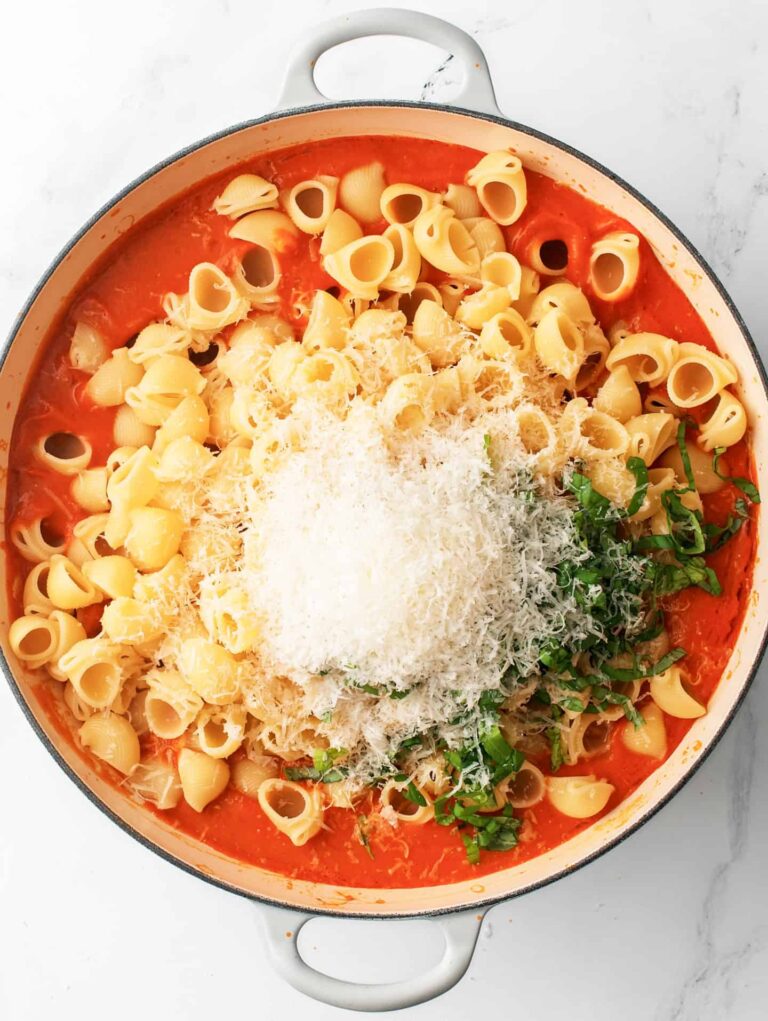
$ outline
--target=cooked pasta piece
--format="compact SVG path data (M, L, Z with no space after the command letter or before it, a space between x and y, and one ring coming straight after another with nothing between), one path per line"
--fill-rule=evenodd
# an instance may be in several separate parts
M128 720L109 710L91 715L80 728L78 732L81 744L95 755L122 773L128 775L138 765L140 757L140 749L138 737Z
M320 256L326 256L334 253L356 240L362 238L363 232L359 224L349 213L337 208L330 216L323 232L320 248Z
M584 339L576 323L565 313L559 309L553 309L545 314L534 330L534 343L537 355L545 368L567 380L574 380L584 359Z
M142 645L153 641L163 635L163 623L150 606L139 601L131 596L122 594L113 598L102 612L101 622L104 633L114 642L136 645Z
M196 811L201 812L224 792L229 782L230 771L226 762L213 758L201 751L185 748L180 751L178 758L178 770L183 796L188 805Z
M323 232L335 207L339 183L338 178L327 175L320 175L314 179L302 181L294 185L286 194L284 202L286 211L293 222L302 232L309 234L319 234Z
M125 550L132 561L141 571L154 571L164 567L179 549L184 523L178 512L157 507L139 507L129 510L129 528L124 541Z
M558 309L567 315L573 321L581 326L587 326L594 323L594 315L584 294L579 288L566 280L549 285L535 294L528 317L529 322L536 324L542 320L546 314L554 309Z
M529 808L541 802L546 794L546 780L540 769L530 762L525 761L518 771L501 783L501 793L504 800L517 809Z
M51 556L47 584L48 597L56 608L66 610L71 610L85 607L100 601L100 597L95 587L74 563L70 561L67 557L59 555Z
M711 451L718 447L730 447L741 441L746 433L748 425L746 411L741 401L728 391L723 389L717 397L717 403L714 409L707 419L701 423L699 439L705 451Z
M507 151L496 151L486 155L467 173L466 182L476 189L480 203L492 219L501 224L507 226L517 221L522 214L527 203L527 190L525 176L520 159Z
M404 791L409 787L408 783L399 783L393 779L385 783L380 793L380 802L383 817L393 823L404 823L410 825L422 825L434 818L434 807L431 800L425 792L417 790L424 804L419 804L405 795Z
M338 200L343 209L358 221L367 224L373 223L381 219L381 201L386 185L384 168L381 163L375 162L356 168L346 173L341 179L339 187Z
M686 686L681 668L677 666L672 666L661 674L652 677L650 681L650 693L654 703L665 713L670 716L683 719L694 719L705 715L707 710L689 691Z
M394 260L391 270L381 283L381 290L410 294L416 286L421 266L421 259L412 234L404 225L395 223L389 226L384 232L383 236L391 242L394 252Z
M123 678L120 650L118 646L104 638L85 638L75 643L58 661L58 668L69 681L83 703L93 709L107 709L118 695Z
M92 375L85 388L85 394L96 405L106 407L114 407L122 404L129 389L138 385L144 374L143 366L135 363L131 358L129 349L119 347Z
M680 345L675 341L657 334L649 333L630 334L614 344L605 364L610 372L621 364L627 367L636 383L646 383L652 387L664 382L680 354Z
M278 777L278 761L274 757L263 755L254 760L250 758L240 759L232 765L231 782L233 787L241 793L251 798L257 799L259 789L264 781Z
M505 252L506 248L504 236L498 224L487 217L479 216L466 219L461 221L478 250L481 260L493 254L500 254Z
M154 358L167 354L183 355L189 347L190 338L186 331L167 323L152 323L140 331L128 352L128 358L137 365L144 366ZM140 373L129 385L136 385L141 377ZM123 393L117 403L122 403L125 397Z
M198 716L203 706L203 700L187 683L178 671L165 667L152 670L146 675L149 690L145 700L144 712L149 730L161 738L172 740L181 736Z
M613 785L603 780L599 780L593 775L585 776L549 777L547 781L547 796L554 808L562 814L572 818L581 819L589 818L601 812L606 806L615 789Z
M454 212L443 205L437 205L419 215L413 227L413 234L416 245L421 255L429 264L446 273L473 276L479 274L480 264L480 254L478 248L464 225L455 216Z
M197 720L196 735L200 750L213 758L224 759L233 754L243 744L247 717L246 710L240 705L229 704L220 707L210 706L203 710Z
M62 475L76 475L86 468L92 458L92 448L88 440L83 437L67 432L56 432L45 435L39 439L34 448L35 456L42 465Z
M239 689L237 662L229 651L221 646L204 638L190 638L183 643L179 657L180 670L187 683L209 704L220 706L232 702L237 696Z
M434 368L442 368L457 361L465 343L465 336L460 327L448 313L436 301L426 298L418 304L412 323L412 335L414 343L427 354Z
M498 286L488 283L478 291L473 292L460 302L455 314L455 318L469 328L479 330L492 318L509 308L511 301L509 290L506 286Z
M251 213L236 222L229 232L229 237L249 242L254 245L279 254L292 251L295 246L299 233L298 229L292 221L285 213L271 209Z
M457 217L461 220L480 217L482 210L476 190L468 185L451 183L446 190L444 197L444 204L453 210Z
M213 209L220 215L234 219L258 210L274 208L277 204L278 190L274 184L255 174L242 174L232 179L213 203Z
M177 771L172 764L160 757L152 757L141 761L130 773L130 789L143 800L152 803L158 809L166 811L176 807L181 797L181 786Z
M698 344L680 343L677 360L670 370L667 380L667 390L670 400L679 407L687 409L705 404L717 395L727 386L735 383L738 377L734 366L727 360L717 355Z
M118 447L130 446L135 448L152 445L155 437L155 429L141 420L133 409L126 404L118 408L113 425L113 436L115 443Z
M637 754L657 759L665 759L667 752L667 738L663 712L653 701L639 708L639 713L642 718L642 725L636 726L629 721L623 725L622 736L623 744L631 751Z
M73 368L91 375L109 358L110 350L104 338L96 328L89 324L79 320L75 327L68 353L69 361Z
M83 566L82 570L84 577L109 599L115 599L120 596L128 596L132 594L137 572L133 564L125 557L117 555L110 555L86 562Z
M126 403L133 409L140 420L150 426L161 426L184 398L191 395L200 395L206 387L206 381L194 364L187 359L174 355L164 355L152 360L139 384L129 389L125 396Z
M696 490L703 495L708 495L719 491L724 487L725 481L714 470L711 456L700 449L697 444L689 442L685 444L689 465L692 472ZM658 461L659 467L671 468L674 472L679 483L684 487L688 484L681 453L676 444L665 451Z
M25 615L38 614L48 615L54 608L48 595L47 588L48 573L51 565L46 561L37 564L31 569L26 578L23 587L22 603Z
M275 778L264 780L260 786L257 795L259 803L266 816L278 830L286 835L295 846L303 846L320 831L323 821L323 808L319 789L315 787L308 789L295 782Z
M369 235L351 243L324 258L324 267L329 275L349 291L352 296L374 300L378 296L380 287L393 268L395 257L394 247L390 239L380 235Z
M233 284L241 296L253 306L268 306L274 304L279 300L278 289L282 276L281 266L277 254L269 248L259 245L255 245L234 263Z
M385 419L396 429L415 434L421 431L430 423L435 411L432 388L429 378L420 373L409 373L399 377L390 384L381 402L381 410Z
M592 245L590 261L589 278L592 289L598 299L608 302L617 302L626 298L635 288L640 267L639 240L638 236L628 232L620 231L607 234Z
M640 508L630 519L636 522L641 522L653 517L661 508L661 498L663 493L674 488L675 484L674 472L667 468L654 468L648 470L648 485L645 496Z
M66 548L66 542L45 518L38 518L27 524L15 523L11 527L11 540L14 546L26 561L37 563L48 560L54 555L63 553Z
M412 228L418 216L426 210L438 204L441 196L415 185L400 183L387 186L381 194L380 203L381 214L390 225L401 225L407 228Z
M107 468L95 468L80 471L73 479L71 491L73 497L79 506L90 513L96 513L105 511L109 509L109 503L106 490L107 484Z
M515 357L522 359L528 358L533 353L533 332L519 312L511 308L492 316L483 324L480 336L480 346L484 354L491 358Z
M37 614L18 617L11 624L9 631L9 644L15 656L31 668L40 667L52 658L57 646L58 638L58 628L56 622Z
M522 278L522 269L519 262L515 256L505 251L491 252L483 257L480 269L480 277L484 283L507 288L511 301L519 300Z
M640 392L626 365L620 365L614 371L610 372L595 396L593 406L598 410L610 415L625 425L630 419L638 418L642 412L642 400Z
M653 464L667 448L675 442L677 423L673 416L663 413L643 414L629 419L625 424L630 437L629 448L630 456L639 457L649 466Z
M341 350L347 342L351 322L350 317L342 304L327 291L317 291L314 296L308 321L302 340L302 345L310 351L329 347Z

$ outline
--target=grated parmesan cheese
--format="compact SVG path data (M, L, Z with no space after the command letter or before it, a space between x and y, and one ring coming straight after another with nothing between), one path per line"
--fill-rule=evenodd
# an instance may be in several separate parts
M316 405L294 406L293 418L304 424L304 443L254 490L244 536L243 578L253 607L265 622L260 653L266 668L290 679L303 689L305 711L325 721L320 730L333 746L349 749L353 777L361 781L377 773L389 754L408 736L435 728L450 741L460 740L462 728L448 725L463 708L475 706L483 692L497 688L507 669L524 678L536 669L542 643L549 637L569 642L589 635L592 619L556 587L554 570L561 561L582 558L567 500L551 486L533 485L530 459L520 446L513 412L490 412L469 423L455 419L392 448L380 427L375 408L360 402L343 421ZM363 685L381 689L385 697L371 697L360 690ZM387 692L407 693L400 699L386 697Z

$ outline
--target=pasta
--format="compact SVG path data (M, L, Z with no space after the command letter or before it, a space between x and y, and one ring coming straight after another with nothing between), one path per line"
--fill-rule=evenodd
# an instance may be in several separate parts
M345 174L341 179L339 187L339 202L343 209L355 219L364 223L373 223L381 217L381 204L386 184L385 180L384 167L378 161L358 167Z
M321 234L326 227L335 207L338 188L338 178L321 174L318 178L300 182L292 187L285 198L285 208L293 223L302 231L309 234Z
M421 255L429 264L446 273L471 276L478 273L480 268L480 253L468 230L455 216L454 212L441 204L423 212L417 217L413 227L413 234L416 245Z
M738 394L738 375L630 224L525 166L508 150L473 156L438 143L377 137L346 144L333 140L249 162L188 195L153 232L150 292L146 257L133 250L78 290L22 410L10 453L7 546L11 572L8 644L20 670L41 684L80 754L127 795L159 812L188 837L210 842L212 820L220 853L303 879L361 886L464 881L487 852L510 852L515 863L552 848L615 807L665 759L705 710L744 615L756 532L747 411Z
M417 186L401 183L387 186L381 194L380 203L381 213L386 221L391 225L401 225L406 228L412 228L418 216L439 203L439 195Z
M592 245L590 264L590 283L597 299L612 303L625 299L633 290L637 281L640 263L639 252L639 239L636 235L626 232L613 232L606 235Z
M527 191L525 175L519 158L503 150L485 155L467 175L467 184L475 188L481 204L491 218L501 224L507 226L517 221L523 213L527 202Z

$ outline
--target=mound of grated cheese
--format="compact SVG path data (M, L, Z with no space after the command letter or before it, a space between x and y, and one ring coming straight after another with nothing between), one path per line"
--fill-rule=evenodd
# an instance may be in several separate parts
M381 429L374 408L361 403L344 421L316 407L294 407L294 417L307 420L303 445L263 480L250 509L244 540L243 574L251 602L266 622L261 655L268 668L292 679L305 690L305 710L324 720L323 732L331 744L351 751L352 776L362 780L377 773L388 756L406 737L434 729L452 744L462 738L462 728L452 723L462 707L474 707L483 692L498 688L507 669L522 678L535 671L542 643L548 639L574 640L589 635L592 619L556 587L554 571L559 562L583 557L572 524L572 506L555 488L533 484L530 459L518 442L514 412L490 412L471 422L457 420L393 447ZM383 697L364 693L363 686L381 689Z

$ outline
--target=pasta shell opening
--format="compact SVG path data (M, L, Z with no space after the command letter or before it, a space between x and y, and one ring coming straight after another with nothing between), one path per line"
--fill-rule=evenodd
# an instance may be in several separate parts
M300 817L307 808L308 804L307 796L301 788L275 782L264 795L268 805L275 813L285 819L294 819Z
M274 286L279 278L279 267L273 252L263 246L257 245L243 256L240 263L240 270L241 278L247 286L255 290L263 290Z
M533 248L531 255L531 262L533 266L540 274L549 275L560 275L567 269L569 261L569 250L565 241L558 238L552 238L543 241Z

